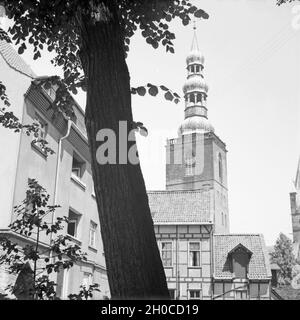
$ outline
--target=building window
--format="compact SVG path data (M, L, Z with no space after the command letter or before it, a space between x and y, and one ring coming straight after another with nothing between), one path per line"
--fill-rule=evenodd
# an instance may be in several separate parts
M236 290L235 293L235 300L247 300L248 295L247 294L247 290Z
M192 300L197 300L201 299L201 290L189 290L189 299Z
M90 285L94 284L93 283L93 277L92 273L84 272L83 276L82 285L86 288L88 289Z
M190 242L189 245L189 265L193 267L197 267L200 266L200 242Z
M82 178L84 172L85 166L85 161L80 158L76 153L73 154L72 171L72 175L74 175L79 178Z
M224 213L222 211L221 215L222 219L222 225L224 225Z
M223 163L221 154L219 153L218 159L219 175L219 179L222 183L223 181Z
M161 245L161 253L163 266L172 266L172 242L162 242Z
M39 127L37 131L34 135L33 145L37 147L43 152L44 152L44 147L42 142L39 142L39 140L45 140L47 135L48 127L48 125L46 121L40 116L36 112L35 117L35 121L38 123Z
M96 236L97 224L92 221L90 221L89 238L89 246L93 247L94 249L96 246Z
M196 73L199 73L200 71L200 66L198 65L196 65Z
M194 175L195 159L193 158L188 158L187 160L186 158L185 165L185 175L188 176L192 176Z
M78 237L78 227L79 225L80 215L77 214L70 210L69 213L68 218L68 222L67 231L68 235L69 235L76 238Z
M56 97L56 93L55 89L51 86L51 87L46 89L44 86L44 89L50 98L54 101Z
M169 293L171 300L176 300L176 290L174 289L169 289Z

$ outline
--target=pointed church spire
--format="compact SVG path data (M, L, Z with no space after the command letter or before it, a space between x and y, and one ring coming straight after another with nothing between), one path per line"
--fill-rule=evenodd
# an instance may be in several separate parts
M296 178L294 182L295 189L298 191L300 191L300 157L299 155L298 165L296 174Z
M193 31L194 29L193 36L191 50L192 51L199 51L199 47L198 42L196 30L197 30L196 24L196 20L194 18L193 25Z
M207 111L207 103L208 87L204 79L203 73L204 65L204 56L200 52L197 38L196 27L196 23L194 20L193 33L193 37L191 51L186 58L187 72L187 79L183 87L183 90L185 98L185 105L184 120L179 129L179 135L188 134L196 132L213 132L214 128L208 120Z

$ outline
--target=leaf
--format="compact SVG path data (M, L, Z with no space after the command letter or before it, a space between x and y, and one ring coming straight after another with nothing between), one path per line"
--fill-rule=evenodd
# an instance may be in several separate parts
M196 18L200 18L207 19L209 18L209 16L204 10L200 9L196 10L198 11L195 11L194 15Z
M146 90L145 87L140 86L140 87L137 88L137 92L140 96L144 96L146 94Z
M158 93L158 88L156 86L152 85L148 90L149 94L152 96L156 96Z
M171 92L169 91L167 92L166 92L164 96L166 100L171 101L174 99L174 98Z
M163 85L161 85L160 88L165 91L169 91L169 89Z
M22 46L20 46L18 50L18 54L21 54L19 55L23 54L24 50L24 47Z

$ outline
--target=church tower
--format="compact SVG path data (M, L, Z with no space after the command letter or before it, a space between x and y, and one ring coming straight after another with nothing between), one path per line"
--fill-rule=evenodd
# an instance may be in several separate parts
M290 200L291 210L292 220L293 238L293 242L296 243L300 244L300 157L299 159L298 166L296 176L296 178L294 182L294 192L290 192Z
M204 56L200 53L196 33L196 28L194 25L194 33L192 43L191 50L186 59L187 79L183 87L184 98L185 100L184 119L178 130L178 138L168 139L166 147L166 190L211 190L213 200L215 233L229 233L228 203L227 182L226 144L214 133L214 129L208 118L207 100L208 96L208 87L204 80L203 72L204 68Z

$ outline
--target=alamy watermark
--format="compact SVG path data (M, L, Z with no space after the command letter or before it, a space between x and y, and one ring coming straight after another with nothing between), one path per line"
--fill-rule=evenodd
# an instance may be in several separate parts
M121 164L130 164L135 165L139 164L139 159L136 142L136 129L128 130L128 126L127 121L119 121L119 126L117 132L109 128L104 128L98 131L96 136L96 140L99 144L96 153L97 162L101 165L110 164L110 165ZM168 139L166 143L166 165L173 165L184 166L189 173L198 175L202 173L204 168L204 142L205 134L201 132L189 133L185 135L180 135L174 139ZM147 145L148 150L144 150L147 154L147 158L153 160L151 161L159 160L157 147L159 138L166 136L166 132L155 132L154 135L158 139L152 139L153 143Z

